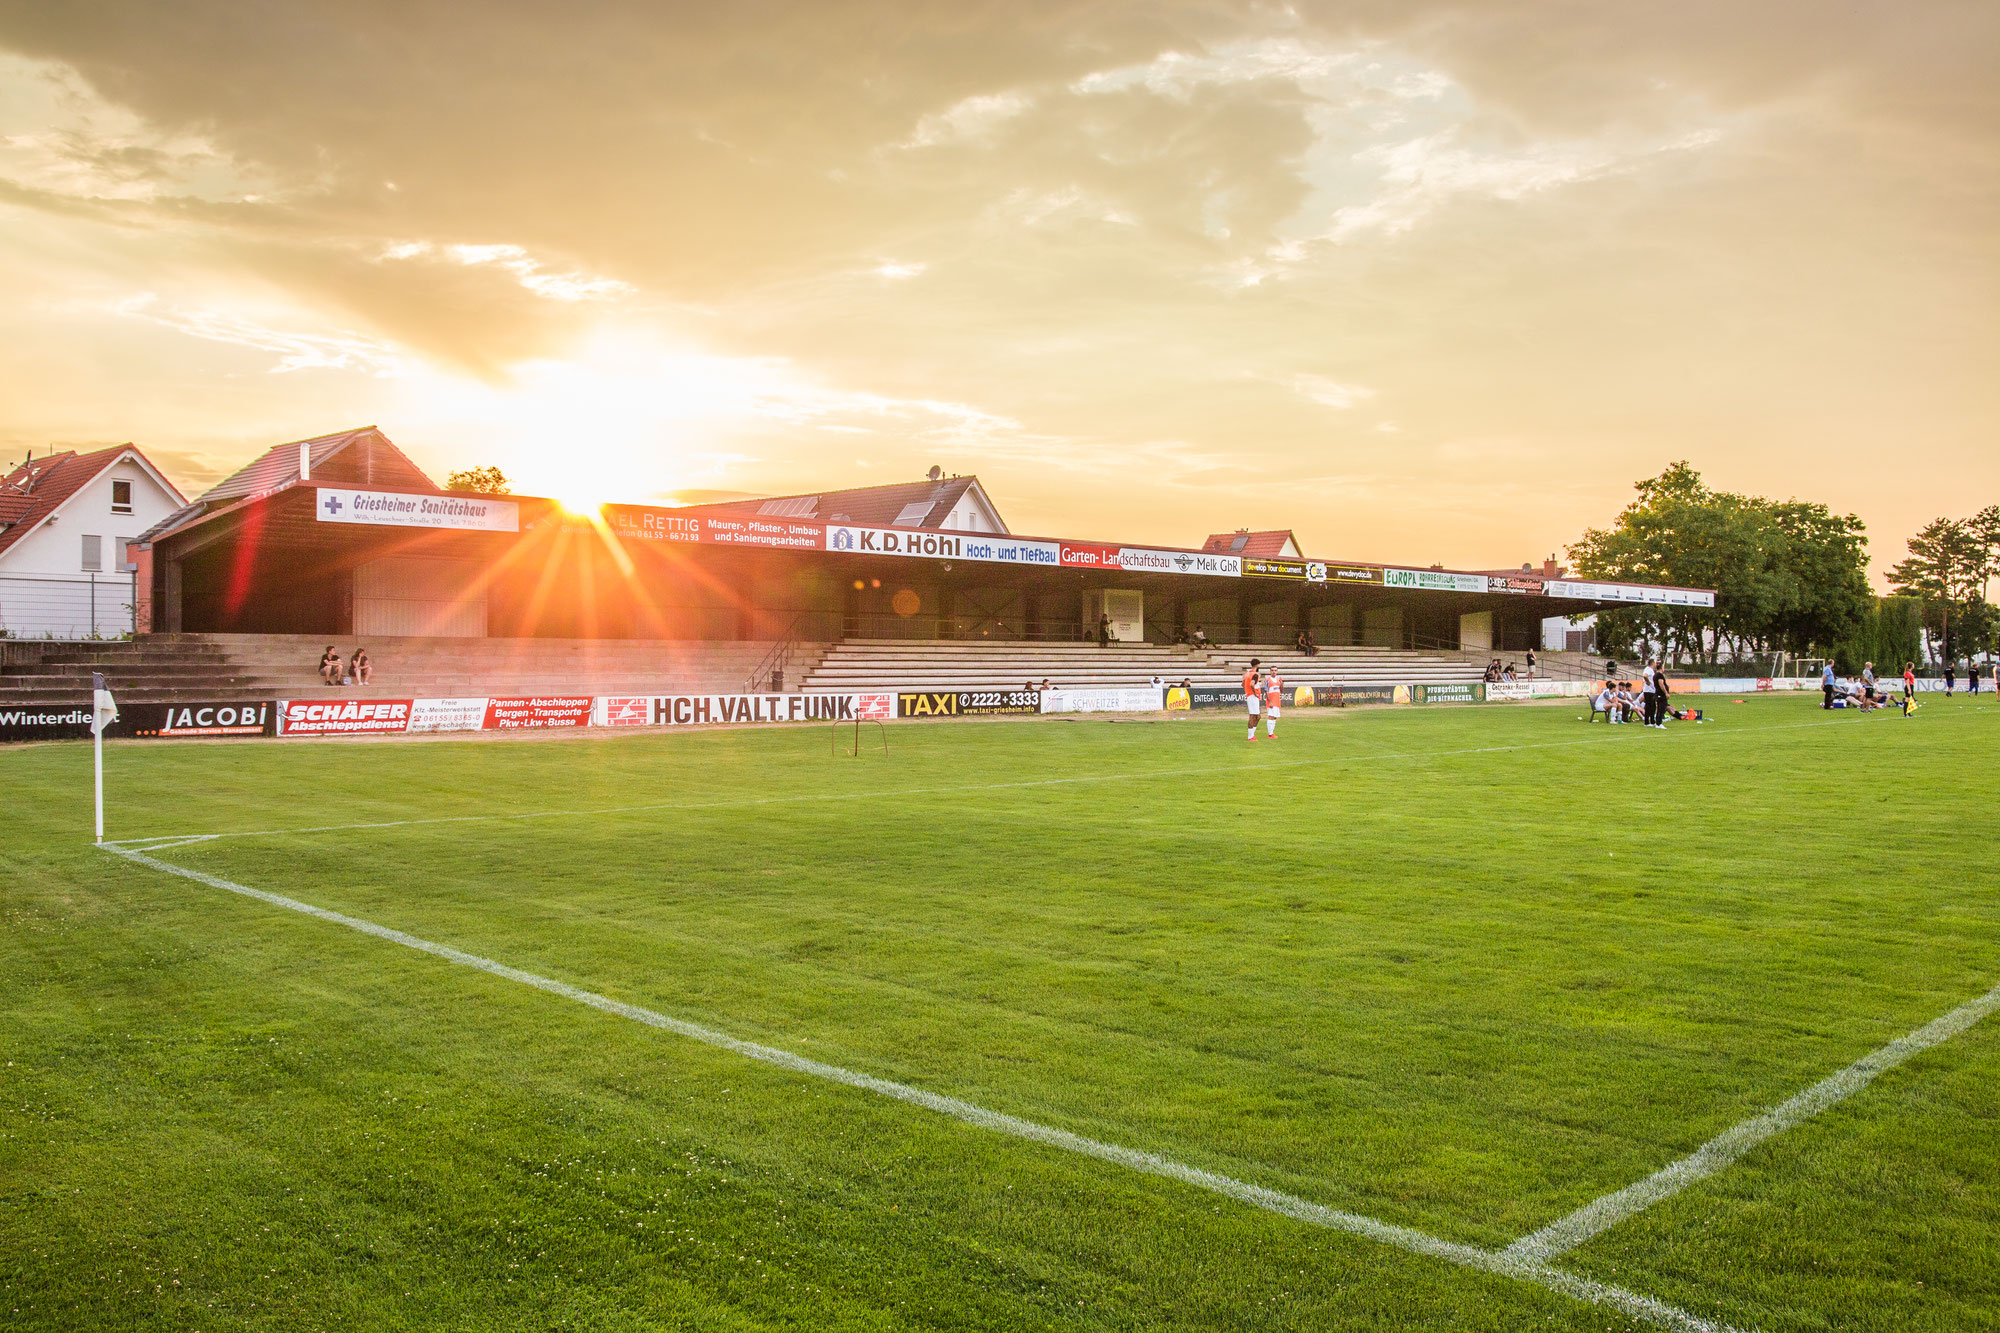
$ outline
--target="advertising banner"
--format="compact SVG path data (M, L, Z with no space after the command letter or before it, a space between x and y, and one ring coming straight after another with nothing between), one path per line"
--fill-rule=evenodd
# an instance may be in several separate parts
M1160 550L1145 548L1122 547L1118 549L1118 566L1127 571L1227 577L1239 577L1242 572L1242 561L1238 556L1196 552Z
M1239 709L1245 708L1246 698L1244 691L1237 687L1217 687L1195 686L1189 692L1191 707L1196 709L1225 707Z
M1484 593L1488 591L1488 579L1486 575L1465 574L1442 571L1387 568L1382 573L1384 585L1388 587L1463 593Z
M896 694L896 717L941 717L1010 714L1035 714L1041 712L1041 696L1039 691L972 691L920 692L903 691Z
M1315 687L1315 702L1321 706L1340 707L1393 703L1397 701L1395 697L1397 687L1387 685L1371 686L1344 686Z
M1087 543L1064 542L1059 544L1059 562L1062 566L1078 568L1119 569L1118 547Z
M86 703L74 705L40 706L0 709L0 742L38 741L89 738L92 705Z
M413 699L407 731L413 733L479 731L485 726L488 700L484 697L474 698Z
M825 531L825 549L837 552L902 556L939 559L965 559L965 538L956 534L910 529L890 529L837 526L828 526Z
M1188 711L1192 705L1190 689L1174 685L1165 691L1164 708L1169 711Z
M417 495L318 486L315 513L317 521L390 526L504 532L519 531L518 505L512 501L473 495Z
M1302 685L1291 690L1291 702L1295 707L1314 706L1316 702L1314 687Z
M1383 581L1384 570L1378 567L1334 564L1328 564L1326 568L1328 582L1335 584L1367 584L1380 585Z
M691 515L673 509L632 505L605 505L600 512L607 526L618 536L653 542L748 546L779 549L823 550L826 539L826 526L816 522L758 515L715 516Z
M483 728L492 730L580 727L589 725L594 701L591 696L537 696L539 697L489 698L483 719Z
M284 735L390 734L406 732L414 700L363 700L349 699L320 702L280 701L277 734Z
M1412 702L1419 704L1460 703L1479 703L1490 697L1489 692L1492 687L1483 683L1428 683L1411 686ZM1515 687L1525 689L1518 681Z
M1241 572L1244 577L1260 577L1324 583L1329 579L1329 568L1324 562L1293 559L1244 557L1241 561Z
M854 720L863 701L872 701L873 711L882 716L883 700L893 709L893 695L815 694L736 694L728 695L612 696L597 698L593 716L599 725L614 726L644 725L657 726L737 724Z
M1714 593L1705 591L1586 581L1551 580L1546 583L1546 595L1558 598L1572 598L1656 605L1692 607L1714 607Z
M860 720L885 721L894 719L896 703L895 695L883 692L857 694L855 698L855 717Z
M1577 681L1536 680L1529 683L1531 697L1536 698L1567 697L1579 697L1593 692L1589 681ZM1488 695L1489 700L1495 697L1489 685Z
M1163 706L1164 690L1147 687L1134 689L1115 688L1045 691L1040 694L1041 712L1048 713L1129 712L1160 710Z
M1485 700L1490 701L1523 700L1535 697L1531 683L1523 681L1507 682L1487 682L1484 687Z
M1488 580L1488 592L1521 595L1544 595L1546 591L1545 580L1538 576L1518 575L1490 576Z
M121 719L108 730L106 735L128 735L146 739L263 737L274 735L278 710L273 700L247 702L151 704L147 703L121 705Z

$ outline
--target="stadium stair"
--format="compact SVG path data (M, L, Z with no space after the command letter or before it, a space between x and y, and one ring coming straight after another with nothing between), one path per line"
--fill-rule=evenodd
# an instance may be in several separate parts
M370 686L330 687L321 682L314 667L329 640L326 636L185 634L98 645L50 645L39 653L14 645L0 669L0 706L70 704L89 699L92 671L103 671L117 698L140 703L255 698L374 698L697 693L741 692L774 646L770 642L372 637L364 642L375 667ZM789 686L816 663L822 645L793 644L788 655ZM345 658L356 644L351 636L332 641Z
M1481 679L1480 668L1458 658L1375 647L1327 647L1314 657L1276 646L1236 645L1199 651L1162 645L1116 643L1102 648L1089 643L977 642L849 639L833 644L803 682L806 689L839 691L906 687L936 689L1014 689L1046 679L1065 688L1143 687L1156 677L1172 685L1186 679L1198 686L1236 687L1252 656L1277 666L1283 679L1291 685L1373 685L1474 682Z

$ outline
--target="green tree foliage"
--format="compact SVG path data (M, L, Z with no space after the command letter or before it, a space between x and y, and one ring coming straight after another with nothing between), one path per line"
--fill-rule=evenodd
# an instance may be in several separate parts
M1716 608L1630 607L1599 614L1599 646L1620 653L1642 641L1663 646L1674 658L1713 662L1725 650L1738 657L1780 650L1802 654L1826 653L1856 635L1874 603L1865 575L1866 539L1859 517L1834 515L1825 505L1795 500L1778 501L1711 490L1684 460L1635 485L1639 496L1609 529L1591 529L1567 551L1582 577L1711 588L1717 591Z
M1855 674L1872 661L1881 674L1899 673L1906 662L1921 662L1923 648L1921 604L1916 598L1893 596L1878 599L1868 612L1854 635L1844 642L1833 655L1837 669L1845 674Z
M511 494L511 483L497 466L482 466L452 472L446 477L445 490L500 494Z
M1984 594L2000 563L2000 506L1991 506L1966 520L1939 517L1926 524L1908 540L1908 556L1888 572L1893 589L1916 600L1921 605L1923 636L1933 658L1947 661L1991 648L1995 625L1993 611Z

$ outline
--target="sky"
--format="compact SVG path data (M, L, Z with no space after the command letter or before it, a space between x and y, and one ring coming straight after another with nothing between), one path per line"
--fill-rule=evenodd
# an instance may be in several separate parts
M1015 531L1194 545L1209 531L1289 526L1312 555L1474 568L1536 562L1617 515L1637 481L1684 457L1720 488L1821 501L1867 522L1878 572L1920 523L2000 499L2000 4L1569 0L1296 4L1076 0L663 3L268 3L0 0L0 457L132 440L192 495L274 443L375 423L432 473L495 463L526 493L630 501L800 491L977 472Z

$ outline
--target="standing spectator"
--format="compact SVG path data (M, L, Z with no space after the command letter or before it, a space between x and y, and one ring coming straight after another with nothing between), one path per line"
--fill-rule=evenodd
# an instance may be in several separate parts
M1907 662L1903 673L1905 704L1914 700L1915 687L1914 662Z
M1945 659L1943 675L1947 699L1952 696L1955 684L1955 659Z
M343 661L332 645L328 645L318 663L317 671L326 685L337 686L343 683L344 667Z
M1671 687L1664 669L1664 662L1656 660L1657 671L1655 680L1656 690L1656 724L1663 730L1666 718L1669 714Z
M1537 657L1535 649L1531 647L1526 650L1525 658L1527 679L1534 679L1537 666Z
M1967 687L1970 694L1977 695L1980 676L1980 669L1977 662L1968 659Z
M1099 619L1096 632L1097 642L1100 647L1107 647L1111 639L1111 625L1107 613L1101 613Z
M1657 673L1655 661L1649 660L1644 663L1642 670L1641 702L1643 724L1649 727L1656 726L1657 692Z
M349 674L353 685L367 685L372 677L372 661L363 647L357 646L349 660Z
M1833 700L1836 688L1836 678L1832 664L1829 660L1823 666L1821 681L1821 685L1823 693L1823 708L1830 710L1833 705ZM1909 679L1907 671L1905 679Z

